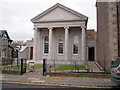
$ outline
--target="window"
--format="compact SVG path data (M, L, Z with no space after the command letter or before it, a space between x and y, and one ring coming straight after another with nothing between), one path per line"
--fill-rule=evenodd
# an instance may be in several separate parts
M73 54L78 54L78 43L79 39L78 41L78 36L74 36L73 41Z
M44 53L49 53L49 40L48 36L45 36L44 39Z
M59 37L58 42L58 54L63 54L63 38L61 37Z

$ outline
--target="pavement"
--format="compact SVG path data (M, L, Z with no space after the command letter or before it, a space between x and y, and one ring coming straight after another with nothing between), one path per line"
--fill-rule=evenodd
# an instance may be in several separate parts
M81 77L71 77L63 76L65 77L61 76L62 77L58 76L57 77L53 76L42 76L42 73L40 73L41 69L37 69L33 72L28 72L22 75L6 74L2 74L2 82L5 83L16 83L27 84L42 85L50 85L63 86L78 87L84 87L99 88L110 88L117 87L111 80L110 78L97 78Z

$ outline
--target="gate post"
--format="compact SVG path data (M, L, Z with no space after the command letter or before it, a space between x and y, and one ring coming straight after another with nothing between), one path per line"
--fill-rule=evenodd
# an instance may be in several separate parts
M21 60L21 68L20 75L24 74L23 73L23 57Z
M43 59L43 77L45 75L46 69L46 59Z
M25 59L25 72L26 74L27 64L27 59Z

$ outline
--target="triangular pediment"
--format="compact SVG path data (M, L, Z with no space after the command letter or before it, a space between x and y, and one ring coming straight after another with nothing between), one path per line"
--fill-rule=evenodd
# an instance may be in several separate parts
M32 22L37 22L52 21L61 21L76 20L87 20L87 17L73 10L62 5L58 3L57 4L50 8L45 11L32 19Z

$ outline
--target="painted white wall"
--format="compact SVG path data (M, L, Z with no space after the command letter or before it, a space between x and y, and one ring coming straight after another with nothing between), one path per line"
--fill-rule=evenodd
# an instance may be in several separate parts
M20 58L24 58L28 60L30 60L30 47L33 47L33 39L31 40L27 40L26 42L26 46L22 47L22 48L19 52L18 57Z
M23 47L25 48L18 53L18 57L21 58L29 59L29 48L27 47Z
M57 7L57 8L53 10L44 16L37 20L40 21L54 21L67 20L78 20L83 19L78 16L67 11L66 11L63 9L59 7ZM58 16L59 16L59 17L58 18Z
M68 40L69 43L68 48L69 48L67 52L68 52L68 60L80 60L81 58L81 29L79 28L70 28L69 31L69 40L68 38L69 42ZM55 28L53 29L53 33L52 48L53 46L52 51L52 59L57 60L64 60L65 58L65 32L64 28ZM40 34L40 44L41 48L40 46L40 51L37 51L38 54L39 52L40 58L39 60L43 60L44 58L49 59L49 54L44 54L44 38L46 35L49 36L49 32L48 29L41 29L40 32L41 36ZM73 51L73 37L77 35L79 38L79 51L78 55L74 55L72 49ZM58 54L58 39L61 35L64 39L64 51L62 56L62 54Z

